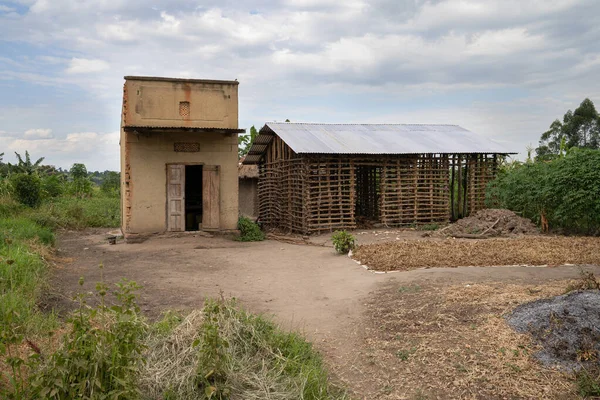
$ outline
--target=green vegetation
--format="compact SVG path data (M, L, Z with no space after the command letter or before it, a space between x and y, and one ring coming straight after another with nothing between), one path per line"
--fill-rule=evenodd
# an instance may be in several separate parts
M337 253L342 254L348 254L350 250L355 249L355 237L351 234L346 231L336 231L332 236L332 241L335 249Z
M240 159L246 156L255 139L258 135L258 130L253 125L250 129L250 133L246 134L238 135L238 155Z
M283 332L268 319L247 313L233 301L208 301L202 311L194 311L185 318L169 311L157 323L148 323L137 306L135 291L140 288L133 282L123 281L112 292L110 306L108 299L109 287L103 282L96 284L96 299L100 300L96 307L90 307L88 294L77 295L79 308L63 323L55 315L42 313L37 305L47 284L47 259L51 254L55 239L53 231L60 228L111 227L119 226L119 178L117 173L104 173L100 182L92 180L84 165L74 165L68 173L41 164L43 158L33 163L27 152L25 158L18 157L20 168L0 162L0 323L0 398L7 399L156 399L195 399L264 398L322 400L345 398L345 394L330 385L319 354L299 334ZM264 234L257 224L246 218L239 218L240 240L264 240Z
M490 183L486 199L488 206L508 208L545 226L569 233L600 234L600 167L600 150L572 148L564 155L551 161L530 161L523 163L513 163L501 169L498 178Z
M600 371L597 367L592 370L581 369L576 375L576 382L579 395L584 398L597 398L600 394Z
M330 385L320 356L307 341L297 334L283 332L274 323L263 317L250 314L239 307L235 300L214 300L205 302L204 310L192 312L168 334L149 336L148 341L147 361L141 368L141 385L144 398L185 399L259 399L263 398L321 400L346 399L345 394Z
M574 112L570 110L565 113L562 123L558 118L550 126L549 130L541 135L539 146L536 150L537 160L550 160L561 156L569 148L579 148L600 149L600 116L591 100L586 98Z
M237 240L245 242L256 241L262 241L266 238L264 232L260 229L259 225L255 223L248 218L241 215L238 220L238 228L240 231L240 236Z

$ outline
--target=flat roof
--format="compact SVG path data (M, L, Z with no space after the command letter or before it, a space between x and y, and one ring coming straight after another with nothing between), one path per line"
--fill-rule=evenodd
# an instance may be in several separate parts
M149 81L177 82L188 83L199 83L220 84L235 85L239 85L239 82L236 80L221 80L199 79L175 78L163 77L141 76L125 76L124 79L126 80Z

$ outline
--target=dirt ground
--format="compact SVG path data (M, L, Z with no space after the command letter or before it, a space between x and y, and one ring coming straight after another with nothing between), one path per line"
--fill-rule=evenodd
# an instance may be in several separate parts
M71 296L82 290L93 291L96 281L117 282L122 278L134 280L143 287L139 297L140 307L153 318L166 309L186 310L201 307L204 298L221 295L236 297L251 311L273 315L283 328L298 329L305 333L323 353L335 377L347 386L360 399L380 399L495 398L476 395L487 386L479 380L469 380L456 391L447 391L449 377L442 379L427 368L427 363L414 365L409 379L402 378L408 364L403 359L411 361L421 348L423 332L405 329L421 321L416 310L425 310L450 296L455 288L470 285L515 285L525 292L536 285L576 278L581 270L576 266L547 267L470 267L421 269L391 274L375 274L366 270L347 257L336 255L327 242L328 236L311 238L312 245L300 245L270 240L256 243L241 243L222 238L188 234L177 237L154 237L143 243L109 245L105 239L106 230L89 230L82 232L65 232L59 237L57 263L45 306L67 310L72 308ZM420 238L420 232L379 230L357 235L359 243L380 242L381 236L388 240ZM469 305L456 308L458 316L446 311L452 323L447 330L438 330L438 334L445 338L469 327ZM423 352L423 359L444 359L443 354L463 342L446 340L450 347L432 347L429 353ZM481 313L485 318L512 309L518 301L501 302ZM539 398L507 388L496 398ZM397 333L402 339L402 348L390 348L384 342ZM565 390L556 390L555 384L546 398L560 398ZM586 270L600 274L600 267L587 266ZM82 289L77 282L82 275L86 280ZM418 303L404 303L407 295ZM440 325L434 312L431 319ZM425 380L427 385L412 385ZM479 375L484 366L478 365Z

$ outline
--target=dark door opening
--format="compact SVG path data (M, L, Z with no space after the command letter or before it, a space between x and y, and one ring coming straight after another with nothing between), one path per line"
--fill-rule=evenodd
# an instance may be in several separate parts
M202 165L185 165L185 231L198 231L201 223L202 223L203 209L203 169Z
M355 171L356 175L356 200L355 211L357 226L367 228L372 227L373 223L379 222L380 212L380 180L381 168L376 166L358 166Z

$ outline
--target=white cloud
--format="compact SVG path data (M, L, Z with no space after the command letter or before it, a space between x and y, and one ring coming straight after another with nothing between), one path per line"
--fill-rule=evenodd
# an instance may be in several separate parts
M72 58L66 71L67 73L74 74L80 74L100 72L109 69L110 65L106 62L102 60L77 58Z
M23 137L26 139L32 140L41 139L49 139L53 137L52 134L52 130L50 129L30 129L26 131L25 130Z
M105 133L85 132L67 134L64 138L33 139L21 138L16 139L8 138L0 138L0 147L21 153L27 151L36 157L45 156L45 163L68 168L74 163L84 163L91 170L119 169L119 132Z
M5 5L0 4L0 13L2 12L9 13L15 11L15 9L11 7L9 7Z
M52 126L56 132L81 132L46 142L62 158L78 156L77 148L97 160L88 144L102 142L100 131L113 131L119 124L123 75L152 75L240 80L240 122L243 128L269 119L344 122L360 118L375 122L455 122L488 135L514 141L519 148L534 143L554 118L560 118L568 108L574 108L586 96L599 103L600 97L600 30L596 21L600 8L599 0L416 0L412 1L382 0L263 0L251 3L228 0L204 0L201 6L186 0L155 0L150 8L145 0L19 0L20 4L34 6L16 19L0 14L3 40L12 43L28 43L40 49L40 55L25 53L0 59L0 99L24 98L18 82L41 84L46 96L32 96L30 101L49 104L42 115L35 106L19 104L25 111L20 114L1 112L2 129L20 133L32 126ZM53 117L53 106L63 110L63 118ZM78 108L66 119L64 115L74 105ZM116 143L106 149L118 154Z

